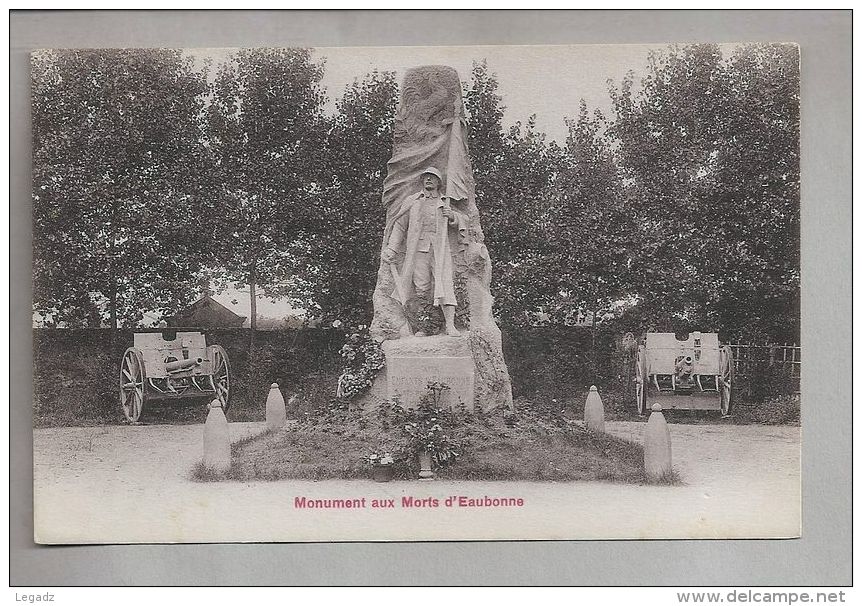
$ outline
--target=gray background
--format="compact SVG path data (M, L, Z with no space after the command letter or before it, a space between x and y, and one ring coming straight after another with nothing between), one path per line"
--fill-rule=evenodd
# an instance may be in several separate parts
M723 11L361 12L246 12L200 11L74 12L13 12L10 17L11 207L11 244L10 569L12 585L155 584L355 584L796 585L846 585L851 583L851 175L851 11ZM803 538L794 540L465 543L184 545L40 547L32 543L32 478L30 302L30 166L28 54L31 49L57 47L146 47L325 46L731 42L775 41L800 43L802 60L802 272L803 336Z

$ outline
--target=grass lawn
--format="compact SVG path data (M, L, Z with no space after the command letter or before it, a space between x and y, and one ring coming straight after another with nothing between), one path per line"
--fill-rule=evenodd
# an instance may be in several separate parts
M523 416L505 418L502 412L443 419L444 430L454 443L458 455L453 463L436 470L437 476L444 479L547 481L606 481L626 483L649 483L644 471L642 446L604 434L595 434L559 416ZM391 452L395 459L395 479L416 479L419 470L415 457L407 454L404 426L385 414L340 411L304 421L292 428L266 433L233 444L232 467L224 476L217 476L201 466L193 472L194 479L202 481L214 480L351 479L368 479L372 473L365 457L373 452ZM661 483L680 483L675 475Z

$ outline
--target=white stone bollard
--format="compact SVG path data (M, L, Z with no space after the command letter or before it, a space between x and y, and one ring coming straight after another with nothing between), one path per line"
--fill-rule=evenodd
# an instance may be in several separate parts
M596 386L592 385L586 400L584 411L584 424L588 430L602 433L605 431L603 403L597 390Z
M209 410L204 429L204 449L203 464L219 473L227 472L231 465L231 450L228 423L219 400L215 398L209 406Z
M644 463L647 476L654 480L672 472L671 438L668 425L663 415L660 404L653 404L651 408L652 411L648 420L644 440Z
M268 430L277 430L284 426L286 419L286 413L285 402L277 383L272 383L266 401L266 424Z

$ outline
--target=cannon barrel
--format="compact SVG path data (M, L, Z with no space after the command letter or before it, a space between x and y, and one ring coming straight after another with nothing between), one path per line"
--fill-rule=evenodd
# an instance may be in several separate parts
M165 368L167 372L175 372L187 369L199 365L203 362L203 358L199 357L195 358L174 361L165 363Z

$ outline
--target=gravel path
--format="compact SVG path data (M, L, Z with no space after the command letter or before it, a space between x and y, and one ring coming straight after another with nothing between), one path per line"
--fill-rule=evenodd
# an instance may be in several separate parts
M197 483L189 480L190 471L201 455L203 428L200 424L36 429L34 433L34 485L36 541L41 543L248 542L338 540L377 540L687 538L790 538L800 535L800 428L784 426L672 425L673 463L686 485L677 487L624 485L596 482L557 483L434 481L427 482L311 481ZM366 499L364 509L304 509L295 507L295 499ZM521 507L445 507L449 497L524 499ZM645 422L610 422L607 429L617 436L640 442ZM232 423L232 440L262 431L263 423ZM401 507L403 497L419 500L438 499L438 506ZM395 508L372 508L372 499L394 499Z

